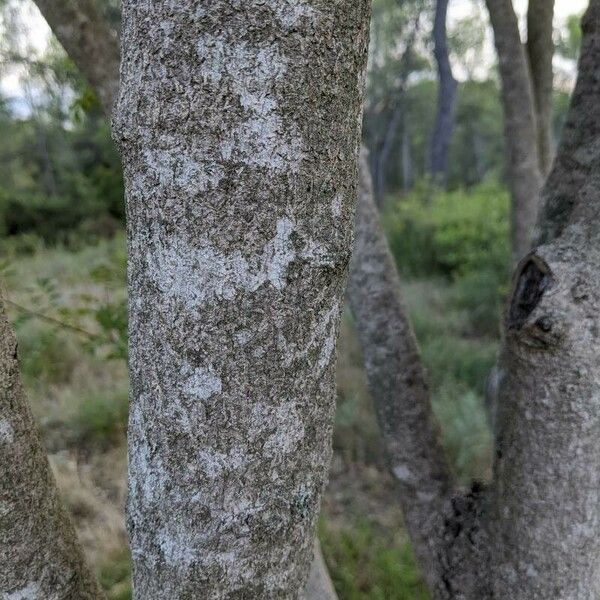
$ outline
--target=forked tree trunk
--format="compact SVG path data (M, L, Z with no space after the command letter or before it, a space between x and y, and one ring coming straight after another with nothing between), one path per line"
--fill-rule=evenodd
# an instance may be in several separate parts
M517 20L512 4L512 0L486 0L494 33L500 71L505 127L505 137L507 156L507 179L511 194L511 229L513 256L515 262L529 250L537 216L542 179L538 161L536 125L533 95L527 60L519 32Z
M495 472L494 523L491 548L494 568L494 591L501 597L528 600L555 598L590 599L600 597L600 422L600 340L598 333L600 246L600 184L597 175L600 164L600 82L596 74L600 58L600 2L593 0L582 22L583 39L578 79L557 159L543 194L545 206L540 223L539 246L521 262L507 318L504 356L505 374L498 407L498 435Z
M553 125L552 121L553 107L553 57L554 53L553 26L554 0L529 0L527 19L527 40L526 47L533 91L537 130L538 157L540 170L543 177L547 176L552 163L554 152Z
M433 29L434 51L438 72L438 93L437 110L433 134L431 139L430 158L430 169L432 178L435 183L445 186L447 182L449 151L455 124L455 119L457 88L457 83L453 75L449 55L446 24L447 16L448 0L437 0Z
M122 150L126 187L129 252L131 406L129 428L129 487L128 520L134 563L135 598L298 598L302 594L313 553L314 525L328 471L335 392L335 346L347 267L351 251L362 84L368 34L368 1L218 2L198 9L191 0L165 4L127 0L123 7L123 58L115 134Z
M16 339L9 323L0 296L0 592L3 599L60 599L97 600L103 597L93 575L85 564L83 553L67 513L60 499L38 430L27 402L20 379Z

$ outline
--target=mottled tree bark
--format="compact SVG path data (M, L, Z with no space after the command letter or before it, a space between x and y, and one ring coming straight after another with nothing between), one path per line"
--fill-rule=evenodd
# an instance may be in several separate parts
M526 49L529 63L536 118L538 155L539 167L543 178L547 175L551 167L554 151L553 128L552 116L553 110L553 67L552 63L554 54L553 27L554 0L529 0L527 19L527 38Z
M395 264L379 221L379 216L373 198L371 179L364 149L360 165L360 187L356 218L356 238L348 285L348 297L362 348L368 380L391 469L399 485L399 499L402 506L407 527L424 575L431 589L437 589L447 576L444 552L444 516L447 511L453 491L454 482L439 440L439 429L432 412L426 377L415 338L407 318L400 292L400 284Z
M117 34L100 15L94 0L35 0L36 4L61 44L81 72L98 94L101 103L106 113L110 115L117 91L119 63L119 47Z
M520 262L506 321L506 337L503 355L504 376L500 391L491 548L494 568L493 590L498 596L522 600L554 598L590 599L600 597L600 483L599 479L600 449L600 385L598 319L600 296L598 281L600 234L599 221L600 199L598 173L600 166L600 86L596 72L600 54L600 2L593 0L582 24L584 33L578 79L558 156L543 195L546 207L540 218L540 245ZM561 181L559 189L552 189L553 182Z
M109 118L111 109L114 104L119 84L119 76L118 61L113 58L120 56L119 37L112 32L100 45L93 37L87 36L78 40L69 38L70 33L77 31L75 27L69 27L69 22L74 16L70 10L64 10L71 5L63 2L59 3L55 2L52 6L54 10L54 22L64 24L61 30L65 48L75 52L70 57L89 81L95 82L99 96L104 98L103 107ZM315 543L314 557L305 593L306 600L333 600L337 598L322 555L318 539ZM95 22L96 26L93 35L100 35L104 32L111 31L109 24L100 20L100 15L96 12L93 3L79 4L79 9L82 13L80 19L85 22ZM115 71L106 68L96 74L87 70L96 63L85 59L97 52L105 48L115 69ZM91 46L87 45L89 41L93 42ZM91 9L89 13L84 11Z
M430 172L434 182L445 186L447 181L449 152L455 123L455 118L457 87L457 83L453 75L449 57L446 22L447 16L448 0L437 0L433 29L434 51L438 72L438 93L437 110L433 134L431 139L430 160Z
M537 148L537 138L533 96L527 60L520 37L517 20L511 0L486 0L493 29L499 64L505 125L505 133L507 156L507 178L512 200L511 213L511 231L513 254L515 262L529 250L537 215L542 178L539 167Z
M3 303L0 297L0 596L6 600L16 599L97 600L103 597L94 577L86 565L74 528L60 499L38 430L25 397L19 374L16 339L6 316Z
M298 598L303 591L312 558L314 526L328 469L335 393L334 364L337 329L351 247L363 73L367 45L369 2L344 0L217 2L197 9L190 0L166 4L129 0L123 4L123 60L115 133L121 147L125 173L129 247L131 401L129 431L130 473L128 515L134 566L135 598Z

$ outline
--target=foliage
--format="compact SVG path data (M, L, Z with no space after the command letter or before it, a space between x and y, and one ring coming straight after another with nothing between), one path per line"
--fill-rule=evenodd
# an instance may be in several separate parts
M389 204L383 220L391 247L400 271L407 277L441 277L457 283L454 300L457 306L470 312L473 330L494 334L507 286L509 263L509 200L507 192L496 183L488 182L465 191L459 190L448 193L432 190L424 183L411 194Z
M67 424L73 437L73 442L80 447L91 447L96 446L105 447L119 443L125 435L128 413L128 397L127 388L110 391L94 392L82 398L79 398L73 414L70 420Z
M405 535L381 531L367 520L360 520L351 527L335 530L323 524L320 531L320 536L324 554L327 558L328 567L337 592L345 600L427 600L429 595L416 566L412 549Z
M108 600L131 600L132 596L131 581L131 559L130 554L126 549L110 557L100 566L98 574L98 581L107 594Z

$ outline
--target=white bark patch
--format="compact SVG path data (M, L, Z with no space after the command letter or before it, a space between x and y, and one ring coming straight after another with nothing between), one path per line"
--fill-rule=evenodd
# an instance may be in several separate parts
M399 481L403 482L407 482L412 479L413 475L409 468L405 465L400 464L393 467L392 471L394 475Z
M217 165L213 164L208 167L187 155L183 149L168 150L147 148L144 152L144 158L149 167L153 177L157 177L159 186L163 188L177 188L189 194L208 191L215 188L224 176L221 168Z
M280 22L286 27L292 27L296 25L304 18L314 21L317 15L317 11L302 1L297 1L294 6L284 5L278 0L271 0L270 4L273 8Z
M8 420L0 420L0 444L11 444L14 440L14 431L11 424Z
M25 587L10 593L5 593L3 596L3 600L47 600L46 598L42 598L41 591L39 584L35 582L31 582Z
M341 194L336 194L333 199L331 204L332 208L332 214L335 218L339 218L342 214L343 198Z
M207 400L212 396L221 392L222 388L222 380L208 369L201 368L197 368L189 375L182 373L185 378L184 389L184 394L200 400ZM182 371L187 371L187 368Z
M253 292L265 284L271 284L276 290L282 290L286 284L286 277L289 266L297 258L321 264L329 264L331 261L327 252L323 247L315 243L308 243L304 250L297 252L294 248L290 237L295 228L294 222L287 218L277 220L275 237L264 246L261 252L247 258L238 250L226 255L205 240L200 247L193 247L181 238L174 238L166 248L158 241L146 255L149 276L165 296L181 302L191 310L216 300L233 300L239 292ZM331 352L330 343L326 354Z
M197 42L197 52L202 61L200 72L204 80L220 86L226 80L238 96L241 105L248 117L233 131L224 134L221 143L221 155L225 160L234 159L243 162L248 166L266 168L278 171L296 171L303 156L301 136L296 128L284 130L283 121L279 113L277 101L272 92L274 84L284 76L287 70L287 60L280 52L276 43L265 44L258 48L252 46L245 42L233 42L222 35L203 35Z
M276 430L267 439L263 445L264 450L275 455L282 454L288 454L294 451L300 441L304 438L305 432L300 415L294 403L287 401L277 406L271 406L259 403L252 407L251 421L257 424L256 432L263 434L266 422ZM250 435L256 433L251 430Z

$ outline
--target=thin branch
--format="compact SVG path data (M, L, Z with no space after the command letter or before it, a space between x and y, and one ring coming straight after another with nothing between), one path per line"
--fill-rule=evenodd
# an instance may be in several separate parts
M7 298L4 299L6 304L11 306L17 310L32 317L34 317L60 327L86 336L91 339L105 339L105 336L93 333L82 328L62 321L51 316L33 310L23 306Z

